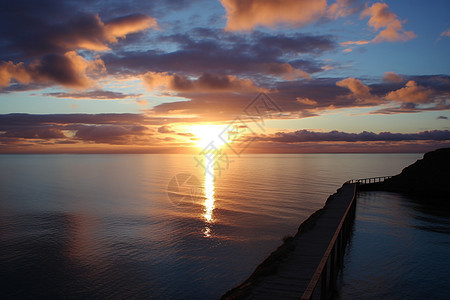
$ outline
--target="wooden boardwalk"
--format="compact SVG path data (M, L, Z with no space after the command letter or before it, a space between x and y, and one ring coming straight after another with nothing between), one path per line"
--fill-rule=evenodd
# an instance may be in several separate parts
M251 291L245 297L229 295L224 299L234 299L238 298L253 299L293 299L310 298L315 287L315 299L321 291L321 284L325 283L326 286L334 284L333 280L323 281L318 279L330 277L330 273L335 273L334 267L343 255L343 248L345 248L345 241L343 241L341 227L343 227L343 221L353 206L355 195L356 185L347 183L335 194L330 198L312 228L305 232L299 233L294 237L293 242L294 247L279 264L276 271L273 275L265 276L260 278L252 284ZM328 270L328 274L322 275L322 269ZM338 258L334 257L336 252ZM339 248L334 247L335 243ZM331 256L331 263L328 261ZM331 255L332 250L335 254Z

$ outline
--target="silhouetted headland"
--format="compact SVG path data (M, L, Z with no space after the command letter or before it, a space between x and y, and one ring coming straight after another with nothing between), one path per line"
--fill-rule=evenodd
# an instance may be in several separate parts
M362 185L357 188L360 190L381 190L399 192L416 195L449 196L450 194L450 148L442 148L424 154L423 159L418 160L411 165L403 169L401 173L383 181L385 182Z

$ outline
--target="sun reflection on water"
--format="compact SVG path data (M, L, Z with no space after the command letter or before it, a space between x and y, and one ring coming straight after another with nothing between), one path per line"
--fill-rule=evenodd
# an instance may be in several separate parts
M214 170L214 154L209 153L205 155L205 161L207 162L205 165L205 191L204 212L203 217L206 222L205 227L203 233L205 237L212 237L211 230L211 224L214 224L213 212L215 208L215 199Z

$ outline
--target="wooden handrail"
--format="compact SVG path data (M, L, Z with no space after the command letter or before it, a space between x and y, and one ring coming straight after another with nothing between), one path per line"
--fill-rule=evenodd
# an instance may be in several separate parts
M354 191L352 199L339 224L324 254L318 266L301 298L303 300L310 300L317 285L321 277L322 279L322 285L325 283L325 288L322 287L322 293L321 298L326 300L326 289L327 264L331 255L332 263L330 269L330 277L333 278L335 274L332 274L334 268L333 264L335 259L333 250L335 250L336 243L337 241L345 247L345 243L342 243L341 239L343 239L343 233L340 233L348 220L347 218L351 211L355 209L356 197L356 183L351 183L355 185L354 186Z

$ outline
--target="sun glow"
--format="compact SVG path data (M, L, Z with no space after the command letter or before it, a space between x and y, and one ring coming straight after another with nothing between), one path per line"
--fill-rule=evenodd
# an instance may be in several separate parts
M196 146L202 148L207 148L212 142L216 149L223 146L228 142L228 135L226 131L226 125L195 125L190 127L190 131L195 135L196 139Z

